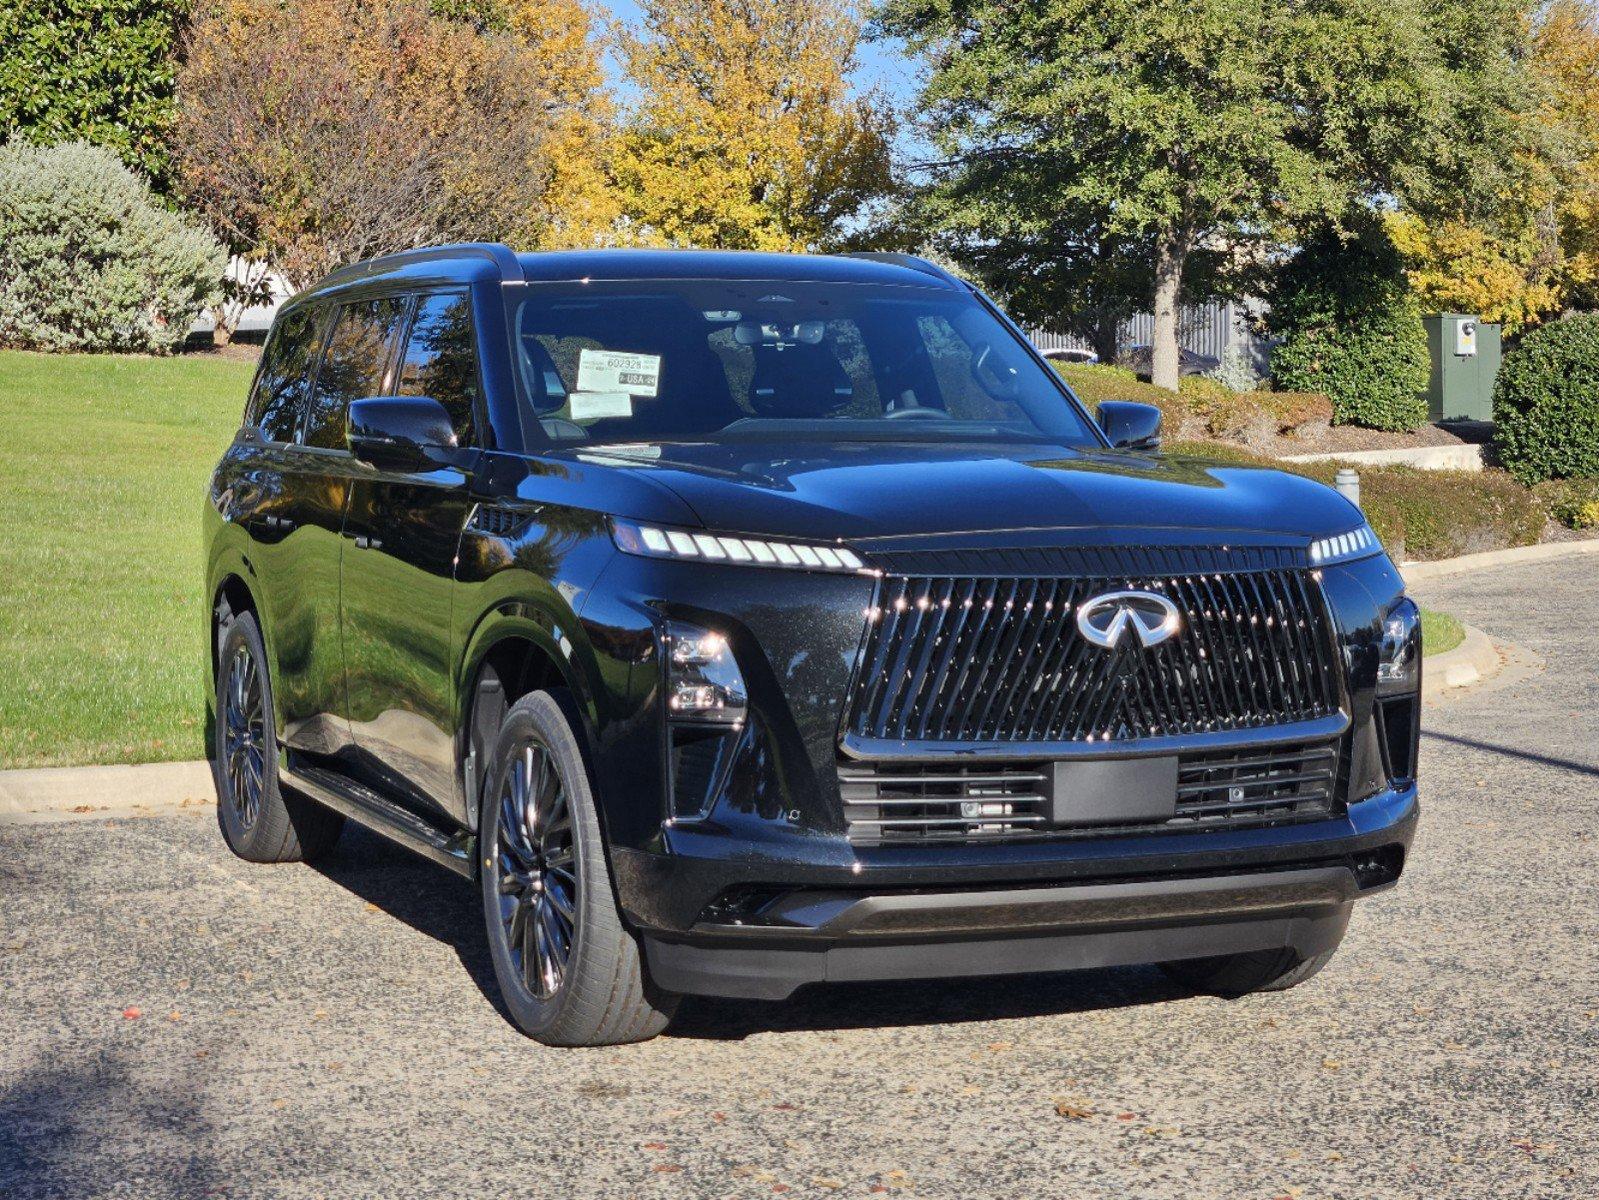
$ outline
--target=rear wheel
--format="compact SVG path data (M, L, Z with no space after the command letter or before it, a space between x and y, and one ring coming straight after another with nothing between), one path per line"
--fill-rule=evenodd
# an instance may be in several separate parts
M1306 957L1289 948L1258 951L1225 956L1168 962L1160 965L1167 975L1182 985L1195 991L1230 998L1253 993L1287 990L1311 978L1330 962L1338 948L1334 947L1323 952Z
M227 845L240 857L253 862L283 862L315 859L331 849L342 831L343 817L305 798L283 791L278 780L276 738L271 686L262 637L254 614L247 612L234 615L220 635L217 678L215 742L212 763L218 798L218 821Z
M648 1039L666 1027L679 999L650 986L639 942L623 925L615 900L589 777L571 725L556 696L537 691L518 700L507 712L494 749L484 793L479 827L483 900L491 953L502 997L518 1027L541 1043L565 1046L607 1045Z

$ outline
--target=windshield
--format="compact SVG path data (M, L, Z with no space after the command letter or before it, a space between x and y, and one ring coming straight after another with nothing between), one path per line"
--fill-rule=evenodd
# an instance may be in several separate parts
M1055 378L1026 353L1012 333L971 295L930 287L760 281L598 281L528 285L514 309L519 380L528 439L580 444L706 440L775 436L838 439L1037 441L1089 447L1102 444Z

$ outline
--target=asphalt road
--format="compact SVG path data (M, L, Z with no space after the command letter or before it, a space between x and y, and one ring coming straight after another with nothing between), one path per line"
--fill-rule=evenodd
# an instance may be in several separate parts
M473 892L451 877L353 831L322 866L251 867L226 853L209 811L0 829L0 1196L633 1196L908 1195L942 1197L1592 1197L1599 1194L1599 665L1599 573L1592 559L1503 570L1424 586L1423 598L1543 657L1547 670L1428 710L1423 834L1400 890L1359 909L1341 955L1319 978L1293 993L1228 1002L1182 995L1146 968L949 985L843 987L804 994L785 1006L700 1001L655 1043L604 1051L549 1051L518 1036L497 1009Z

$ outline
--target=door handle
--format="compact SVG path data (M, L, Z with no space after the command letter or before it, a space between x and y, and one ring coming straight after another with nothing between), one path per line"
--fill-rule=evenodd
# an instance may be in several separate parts
M380 539L374 538L367 535L356 535L354 539L355 546L359 549L381 549L382 543Z
M296 522L291 518L267 515L260 518L262 524L269 529L285 531L291 531L296 528Z

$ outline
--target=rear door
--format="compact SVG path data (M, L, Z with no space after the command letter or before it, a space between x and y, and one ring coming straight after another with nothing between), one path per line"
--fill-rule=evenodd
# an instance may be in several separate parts
M283 720L283 742L291 749L322 755L339 754L350 747L339 601L343 527L357 465L345 443L348 402L383 391L406 310L404 298L390 296L348 301L333 310L321 357L301 411L296 444L288 449L282 477L284 501L278 535L280 542L276 590L281 599L276 614L277 701Z
M436 398L451 414L459 449L437 453L426 470L410 472L361 466L353 481L342 570L342 623L352 731L362 764L389 793L460 818L462 803L455 789L455 696L451 610L457 548L473 504L469 486L476 455L480 386L471 300L468 291L426 291L415 297L393 387L394 394Z

